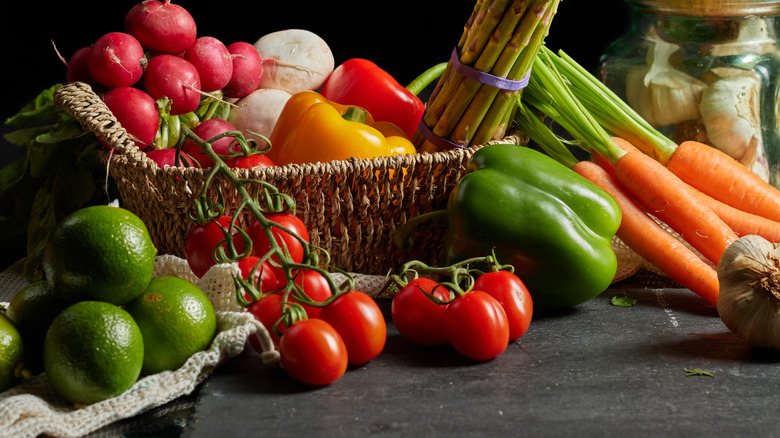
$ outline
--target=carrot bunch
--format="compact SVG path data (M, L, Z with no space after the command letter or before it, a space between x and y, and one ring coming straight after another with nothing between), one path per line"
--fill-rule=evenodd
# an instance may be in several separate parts
M780 241L780 192L726 154L702 143L688 141L677 145L650 126L624 102L570 58L556 55L544 47L535 61L531 82L524 93L515 116L519 128L550 155L612 195L620 205L623 216L617 235L626 245L678 283L696 293L710 303L716 306L719 288L715 267L727 247L741 235L756 234L775 242ZM544 114L567 131L574 139L568 142L590 153L591 160L578 160L536 113ZM659 221L675 231L687 245L664 228Z

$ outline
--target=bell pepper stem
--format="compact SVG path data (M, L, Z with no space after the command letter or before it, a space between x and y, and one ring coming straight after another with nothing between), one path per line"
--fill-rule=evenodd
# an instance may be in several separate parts
M366 116L367 112L365 109L356 107L350 106L342 116L343 119L350 121L361 123L366 123Z

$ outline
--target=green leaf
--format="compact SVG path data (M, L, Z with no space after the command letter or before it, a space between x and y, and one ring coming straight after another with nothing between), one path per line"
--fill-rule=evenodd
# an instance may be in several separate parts
M4 135L5 140L12 144L20 146L25 146L35 141L38 136L51 130L54 125L47 125L43 126L39 126L15 130Z
M27 256L29 260L40 260L49 236L56 223L56 218L52 192L45 187L42 187L35 196L28 220L27 233Z
M81 127L75 119L69 118L64 121L55 125L50 129L42 133L35 138L35 141L44 144L51 144L69 140L90 134Z
M31 101L27 104L16 114L5 121L5 124L9 126L22 126L42 123L53 118L58 110L54 104L53 94L62 84L56 84L43 90Z
M13 189L16 184L23 180L28 168L26 156L17 160L0 169L0 197L4 195L8 192Z
M705 371L697 369L684 369L686 374L686 376L702 376L715 377L712 373Z
M613 306L626 307L630 307L634 306L637 302L637 300L632 298L626 292L621 296L613 296L611 299L611 303Z

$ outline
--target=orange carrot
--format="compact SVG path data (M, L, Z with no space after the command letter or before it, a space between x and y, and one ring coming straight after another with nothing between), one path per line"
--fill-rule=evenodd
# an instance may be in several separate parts
M620 137L613 137L615 136L611 137L612 141L616 144L623 150L627 152L635 151L639 151L640 149L632 143Z
M763 180L727 154L700 142L688 141L677 144L654 128L623 100L574 59L562 52L557 55L549 49L543 49L537 59L542 63L555 67L554 71L568 80L558 80L556 85L569 88L573 100L577 100L597 124L617 136L633 141L635 145L667 167L682 180L706 194L740 210L780 222L780 191ZM559 97L557 90L539 90L539 85L550 86L533 80L523 92L523 98L546 91ZM542 71L546 75L554 69L543 66L538 69L535 64L534 71ZM605 154L606 159L613 158Z
M719 285L716 271L683 243L662 227L632 200L609 172L593 162L581 161L573 166L572 169L610 194L617 201L622 213L622 220L616 235L629 247L672 279L703 298L711 304L716 306L719 289Z
M780 243L780 223L757 215L742 211L713 198L701 192L692 189L696 195L718 215L738 236L753 235L758 235L774 243Z
M641 152L631 151L621 156L615 165L615 177L624 189L646 210L674 229L680 236L716 265L725 249L739 237L709 207L693 194L689 186L657 161Z
M732 229L737 236L742 236L752 234L761 236L772 242L780 242L780 222L775 221L770 219L743 211L722 202L696 189L691 187L692 192L703 202L710 208ZM608 161L596 152L591 154L591 160L602 167L608 172L614 175L614 169ZM632 144L621 138L613 137L613 141L622 149L627 151L640 150Z
M695 188L708 195L740 210L768 218L780 222L780 191L763 180L740 163L722 151L702 143L691 141L686 141L680 144L672 156L667 166L677 176Z

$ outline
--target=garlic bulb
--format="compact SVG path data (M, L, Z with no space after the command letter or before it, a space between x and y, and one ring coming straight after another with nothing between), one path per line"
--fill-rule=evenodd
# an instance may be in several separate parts
M720 290L717 302L717 308L720 318L726 326L753 347L780 350L780 247L759 236L748 235L740 238L730 245L723 254L717 268Z
M699 118L699 102L702 92L706 87L705 83L677 69L671 64L670 59L673 53L679 50L679 46L665 41L658 37L653 29L644 37L649 46L646 57L648 63L633 68L627 73L626 82L626 98L629 105L649 123L654 126L663 126L675 124Z
M742 163L749 166L755 160L758 147L761 143L760 120L760 94L761 81L754 73L736 69L723 69L712 73L719 73L721 77L713 82L702 94L700 111L710 144L726 153Z

